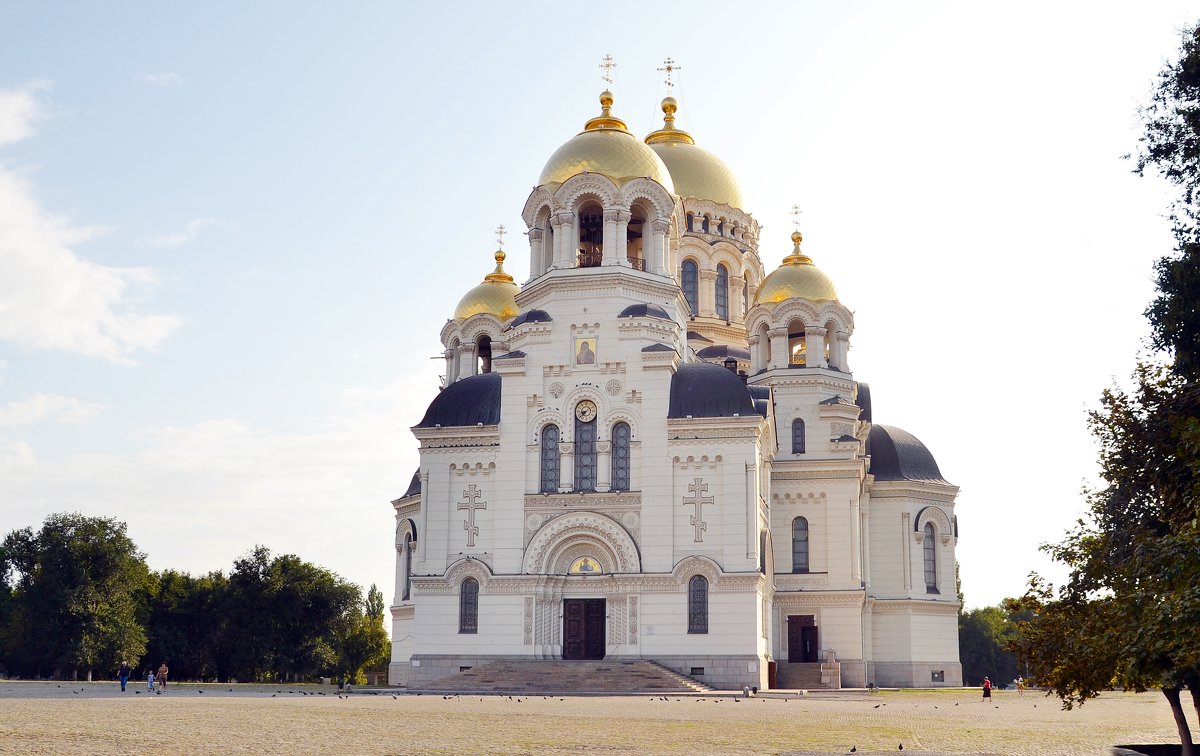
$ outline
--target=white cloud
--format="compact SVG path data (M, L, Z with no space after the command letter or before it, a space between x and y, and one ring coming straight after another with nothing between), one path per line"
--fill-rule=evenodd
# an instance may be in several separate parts
M32 135L34 124L44 116L35 94L49 87L50 81L36 81L22 87L11 89L0 89L0 146L15 143Z
M50 394L34 394L23 399L0 406L0 427L26 425L45 419L49 419L62 423L74 423L83 422L94 416L100 410L100 405L82 402L76 398Z
M141 78L144 82L157 86L164 87L169 87L182 85L183 80L178 74L171 72L163 72L159 73L151 73L143 74Z
M148 286L156 280L150 269L106 267L81 258L70 248L100 234L101 228L75 226L39 206L30 184L20 173L0 163L0 283L0 339L30 349L67 351L128 364L134 351L153 348L180 327L179 317L138 312L124 301L130 286ZM32 93L47 85L39 83L18 89L0 90L0 145L28 137L40 112Z
M181 231L153 236L145 241L148 246L159 248L175 248L193 241L201 231L215 224L214 220L206 218L199 218L189 221Z

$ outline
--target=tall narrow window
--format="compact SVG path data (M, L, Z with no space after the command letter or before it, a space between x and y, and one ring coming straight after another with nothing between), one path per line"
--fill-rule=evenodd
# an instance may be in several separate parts
M686 230L690 232L694 230L693 229L694 215L690 213L686 215Z
M543 428L541 435L540 480L539 491L543 493L553 493L558 491L560 471L560 457L559 448L560 432L558 427L554 425L548 425Z
M792 573L806 573L810 571L809 554L809 525L807 519L803 517L798 517L793 520L792 531Z
M575 426L575 490L583 492L595 491L597 466L596 429L596 420L594 415L591 420L585 422L577 418Z
M630 457L630 441L631 435L630 426L625 423L617 423L612 430L612 446L611 459L612 463L611 480L611 488L615 491L626 491L631 490L630 479L631 462Z
M411 591L412 545L412 534L410 532L405 534L403 549L404 568L402 597L402 601L410 601Z
M717 317L727 321L729 320L729 277L727 268L722 264L717 265L717 273L715 289L715 306Z
M710 232L710 220L708 216L704 216L702 220L702 230L705 234Z
M681 270L681 286L692 317L698 315L698 271L696 263L692 260L686 260L682 263Z
M744 278L743 283L742 292L743 308L742 312L744 317L749 308L748 297L748 281Z
M936 548L935 541L935 530L932 523L927 523L924 528L923 550L924 556L924 570L927 593L940 593L937 586Z
M460 604L459 633L478 633L478 610L479 582L473 578L466 578L462 583L460 589Z
M482 374L491 372L492 349L490 336L483 335L478 338L476 351L477 355L477 372Z
M792 422L792 454L801 454L805 453L805 424L803 419L797 418Z
M706 578L700 575L695 575L689 580L688 599L688 634L703 634L708 633L708 582Z

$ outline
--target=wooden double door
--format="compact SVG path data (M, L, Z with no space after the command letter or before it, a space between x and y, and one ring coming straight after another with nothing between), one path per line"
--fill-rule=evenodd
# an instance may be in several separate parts
M811 615L789 615L787 619L788 663L811 663L819 661L818 629L815 625L815 617Z
M606 649L606 599L563 599L563 658L567 660L599 660L604 658Z

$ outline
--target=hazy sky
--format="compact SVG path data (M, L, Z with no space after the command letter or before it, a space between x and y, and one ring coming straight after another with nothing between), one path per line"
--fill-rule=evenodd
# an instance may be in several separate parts
M1095 451L1084 423L1104 387L1128 377L1148 329L1141 314L1152 295L1151 262L1170 250L1164 185L1132 176L1128 160L1155 76L1197 14L1195 4L901 3L445 3L206 3L0 4L0 534L68 510L123 519L154 569L223 570L257 543L307 559L393 596L393 499L403 493L418 462L411 427L437 391L439 329L463 293L490 271L496 224L523 231L519 212L547 157L598 111L599 59L616 57L615 111L640 135L659 127L663 58L679 61L680 125L734 168L763 231L760 252L769 271L790 251L790 206L800 203L806 251L831 276L856 318L850 367L872 386L875 421L905 428L928 444L947 479L960 486L958 550L967 605L982 606L1021 592L1030 569L1062 579L1037 547L1060 536L1083 511L1079 488L1095 474ZM513 233L508 268L521 282L529 271L524 237Z

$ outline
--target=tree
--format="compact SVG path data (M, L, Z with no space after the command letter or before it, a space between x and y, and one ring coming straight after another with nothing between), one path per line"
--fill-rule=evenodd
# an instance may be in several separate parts
M360 682L364 679L364 670L384 665L390 660L390 642L384 626L384 603L382 594L374 584L369 589L363 611L355 616L349 618L340 641L340 652L341 674L351 681Z
M148 640L146 655L152 666L164 661L170 664L172 676L177 679L206 679L220 677L220 643L230 630L228 620L223 610L229 588L228 579L219 570L197 578L171 569L153 575L152 587L148 595L149 620L147 624Z
M1146 312L1152 327L1151 346L1165 353L1166 363L1143 361L1136 367L1132 390L1110 389L1102 395L1100 410L1090 413L1090 429L1099 443L1102 487L1086 491L1087 515L1061 543L1046 548L1070 569L1068 581L1058 592L1035 575L1025 596L1009 605L1032 613L1012 647L1034 673L1038 683L1053 689L1068 709L1117 684L1136 690L1160 688L1171 706L1185 755L1195 752L1179 694L1186 687L1200 715L1200 643L1194 630L1200 617L1200 418L1200 196L1200 28L1185 31L1180 59L1162 70L1152 104L1142 111L1147 123L1135 172L1156 171L1181 190L1170 211L1176 248L1156 264L1158 294Z
M1006 647L1017 637L1017 629L1009 614L999 605L974 609L960 614L959 632L960 660L962 664L964 684L972 686L981 685L984 676L991 678L995 683L1003 685L1017 677L1019 672L1016 656Z
M82 671L90 680L95 670L115 670L122 659L140 659L146 643L140 599L150 578L143 556L127 534L125 524L112 519L85 517L79 514L51 514L36 535L30 527L9 533L1 546L6 580L12 587L4 647L8 670L17 674L61 677L69 674L74 678Z

